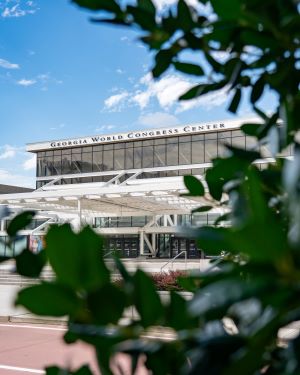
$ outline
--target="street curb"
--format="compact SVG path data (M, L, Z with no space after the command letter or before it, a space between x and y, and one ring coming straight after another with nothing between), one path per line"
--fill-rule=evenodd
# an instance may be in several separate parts
M48 319L47 317L43 318L32 316L0 316L0 323L20 323L37 324L56 325L66 326L67 323L67 319L54 319L50 317Z

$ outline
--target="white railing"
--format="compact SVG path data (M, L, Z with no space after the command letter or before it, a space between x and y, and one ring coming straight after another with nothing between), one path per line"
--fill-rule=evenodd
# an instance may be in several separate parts
M161 267L160 271L161 273L166 266L170 263L171 263L172 267L172 271L173 269L173 264L176 259L181 255L184 254L185 256L185 270L187 270L187 251L185 250L183 250L170 260Z

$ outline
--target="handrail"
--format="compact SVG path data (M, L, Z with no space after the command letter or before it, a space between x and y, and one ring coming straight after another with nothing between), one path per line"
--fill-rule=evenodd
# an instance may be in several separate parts
M185 254L185 271L187 268L187 251L185 250L183 250L170 260L161 267L160 272L162 272L165 267L170 263L172 264L172 271L173 269L173 264L176 258L177 259L180 255Z
M105 258L112 254L116 252L116 250L113 250L103 255L103 258Z

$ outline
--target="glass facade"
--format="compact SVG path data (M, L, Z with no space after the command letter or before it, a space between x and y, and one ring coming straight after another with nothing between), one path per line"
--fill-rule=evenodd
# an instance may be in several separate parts
M246 136L239 130L234 130L230 131L222 131L203 134L175 136L139 141L130 141L91 146L86 146L37 152L37 177L52 176L67 174L85 173L134 169L172 166L207 163L213 158L217 156L223 156L226 151L225 145L232 145L246 149L250 149L255 145L255 141L252 137ZM271 156L267 149L262 147L263 156L267 157ZM285 154L290 154L289 149Z
M9 240L8 236L2 236L0 239L0 256L15 256L17 255L27 247L28 241L28 237L26 236L20 236L19 235L18 240L14 241L11 245L8 244L8 240Z

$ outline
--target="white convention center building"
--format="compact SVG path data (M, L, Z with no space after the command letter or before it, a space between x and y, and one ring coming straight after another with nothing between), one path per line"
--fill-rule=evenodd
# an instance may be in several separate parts
M106 237L105 250L109 252L115 249L123 258L133 258L144 256L171 258L183 251L187 252L188 258L197 258L204 255L197 247L194 240L180 233L179 227L207 225L214 222L223 212L219 209L214 209L206 213L190 213L196 207L209 204L206 198L183 196L186 191L182 176L193 174L202 179L213 158L225 155L227 144L250 150L256 145L254 139L243 134L240 129L241 124L250 120L241 119L218 122L189 124L182 126L151 129L106 135L97 135L61 140L54 140L27 144L27 151L37 155L36 190L32 192L0 195L0 204L9 206L13 215L23 209L32 209L37 211L37 215L31 226L20 233L23 239L15 244L14 252L18 253L26 243L35 251L42 247L43 237L49 224L70 222L76 230L87 223ZM6 237L5 230L11 217L1 221L0 236ZM258 162L266 162L272 156L263 148L264 159ZM6 255L7 249L3 241L0 246L0 255ZM290 156L290 150L286 150L285 156Z

